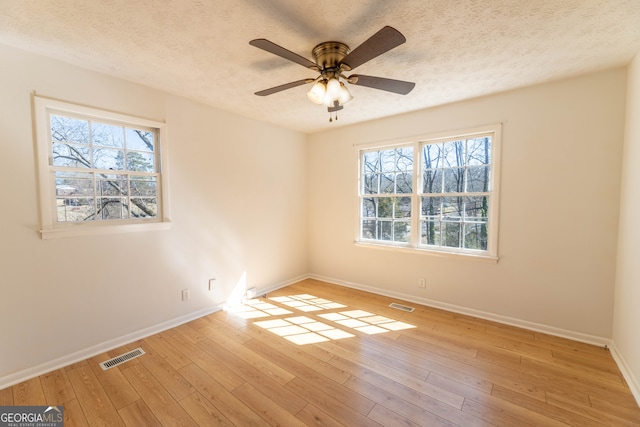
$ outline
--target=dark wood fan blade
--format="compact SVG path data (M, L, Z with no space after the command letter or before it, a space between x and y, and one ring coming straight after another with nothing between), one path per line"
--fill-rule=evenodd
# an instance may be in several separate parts
M286 59L299 64L307 68L316 69L318 68L317 64L303 57L280 46L266 39L256 39L250 41L249 44Z
M348 54L340 63L347 66L346 70L352 70L378 56L404 43L406 39L399 31L394 28L389 26L385 26L380 30Z
M404 95L408 94L415 86L416 83L385 78L362 75L351 75L348 81L353 84L377 89L391 92Z
M314 79L304 79L300 80L281 85L257 92L254 94L260 96L265 96L269 95L305 84L310 83L314 81Z

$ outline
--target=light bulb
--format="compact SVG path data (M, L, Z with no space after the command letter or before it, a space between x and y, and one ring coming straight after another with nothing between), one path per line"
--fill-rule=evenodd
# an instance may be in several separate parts
M325 96L326 90L324 83L318 80L312 87L307 94L308 98L313 102L317 104L322 104Z

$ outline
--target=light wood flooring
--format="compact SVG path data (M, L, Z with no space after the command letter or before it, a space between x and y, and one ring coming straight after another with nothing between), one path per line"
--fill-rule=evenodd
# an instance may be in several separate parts
M233 311L221 311L0 391L0 405L64 405L66 426L301 426L556 426L640 426L640 410L607 349L315 281L307 280L276 291ZM98 363L138 347L144 348L145 355L103 372ZM410 313L387 307L393 301L416 308Z

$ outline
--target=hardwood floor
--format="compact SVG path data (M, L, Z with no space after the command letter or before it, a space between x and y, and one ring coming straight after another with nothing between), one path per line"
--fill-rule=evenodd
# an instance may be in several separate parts
M557 426L640 426L640 410L607 349L576 342L307 279L227 312L221 311L106 353L0 391L0 405L64 405L66 426L302 426ZM98 363L139 347L147 354L103 372ZM409 313L387 307L393 301L416 308Z

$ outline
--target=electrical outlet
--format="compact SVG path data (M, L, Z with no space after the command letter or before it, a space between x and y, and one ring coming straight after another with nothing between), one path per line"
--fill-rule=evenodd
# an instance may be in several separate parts
M216 280L216 278L210 278L208 284L208 290L211 291L214 289L214 285Z
M420 278L418 282L418 286L421 288L426 288L426 278Z
M182 292L182 301L188 301L190 298L190 290L188 289L183 289Z

